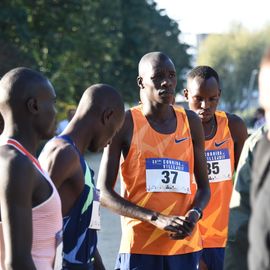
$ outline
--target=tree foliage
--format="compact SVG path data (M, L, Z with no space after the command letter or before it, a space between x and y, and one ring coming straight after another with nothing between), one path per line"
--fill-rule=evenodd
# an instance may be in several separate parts
M248 93L257 87L257 79L252 84L252 80L255 79L261 58L266 46L267 46L270 27L267 27L263 30L256 32L250 32L242 27L241 25L235 25L229 33L220 35L209 35L200 47L197 61L199 65L210 65L217 71L221 79L222 97L222 102L225 103L227 108L233 111L240 108L246 104L242 101L249 97Z
M162 10L157 10L155 1L149 0L117 0L111 1L101 0L2 0L0 12L0 58L1 62L0 75L17 66L27 66L41 71L50 78L54 85L59 99L68 103L73 103L78 101L82 93L89 85L100 82L112 84L122 93L125 101L132 102L138 99L138 92L136 82L138 61L146 52L160 50L169 55L174 61L179 75L185 69L189 67L189 56L186 52L187 45L179 43L178 37L180 33L177 23L164 14Z

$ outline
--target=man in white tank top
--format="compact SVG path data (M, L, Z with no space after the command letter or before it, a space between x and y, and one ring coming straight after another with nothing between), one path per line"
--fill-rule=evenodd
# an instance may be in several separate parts
M55 117L56 113L55 104L56 95L51 83L42 74L27 68L16 68L5 74L0 81L0 113L3 117L4 127L0 142L0 181L0 254L1 262L0 269L30 269L49 270L53 269L57 242L61 239L62 220L61 211L61 201L56 189L39 164L35 157L37 149L41 140L50 138L54 135L55 127Z

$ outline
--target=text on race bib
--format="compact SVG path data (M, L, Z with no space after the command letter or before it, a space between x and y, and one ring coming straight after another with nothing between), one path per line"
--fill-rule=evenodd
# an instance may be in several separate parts
M94 189L94 197L92 209L91 221L90 222L89 228L98 230L101 229L101 224L100 219L101 221L100 214L100 193L99 189L95 188Z
M231 163L228 149L221 149L219 150L209 150L205 151L205 154L207 162L208 178L210 182L217 182L231 180L232 175L231 168Z
M185 162L180 160L165 158L146 158L146 188L147 192L173 192L191 194L190 187L190 181L189 166L188 162Z

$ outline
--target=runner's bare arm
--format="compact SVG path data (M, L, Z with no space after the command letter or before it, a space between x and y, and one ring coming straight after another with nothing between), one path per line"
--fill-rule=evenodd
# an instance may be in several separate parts
M48 172L58 190L78 169L78 163L80 166L79 158L78 154L74 150L74 149L71 145L66 143L61 140L54 140L50 142L46 146L41 153L39 157L39 161L43 169Z
M235 164L234 166L235 170L236 170L241 153L244 143L248 136L247 129L245 124L243 120L238 116L234 114L231 114L227 113L229 127L234 143L234 156Z
M191 133L193 143L194 153L194 174L196 179L197 185L197 191L193 203L192 207L199 209L202 211L206 206L210 198L210 194L209 181L208 181L206 160L204 150L204 137L203 128L200 120L196 113L190 110L186 110L187 116L188 116ZM179 226L179 230L177 233L173 233L169 236L175 240L182 239L190 235L195 227L196 223L200 218L199 211L190 209L186 214L181 225ZM182 217L179 218L182 219Z
M102 259L98 250L97 248L94 256L94 269L97 270L105 270L105 267L102 261Z
M62 140L55 140L50 144L46 146L46 148L42 152L39 158L40 163L43 169L47 171L50 177L55 184L58 190L61 199L62 205L62 214L65 216L69 211L81 193L84 187L84 176L81 167L79 156L74 147L67 143Z
M192 139L193 140L194 156L194 173L197 185L197 191L193 203L193 207L203 210L206 206L209 201L210 197L210 191L208 178L207 171L207 165L205 156L204 145L204 133L201 121L195 112L187 110ZM189 212L189 214L193 214L196 212Z
M33 171L33 164L24 158L16 156L13 151L10 151L7 146L2 146L0 152L1 181L0 190L1 218L3 231L3 236L5 248L5 265L6 269L23 269L28 270L36 269L31 255L32 241L32 199L34 186Z

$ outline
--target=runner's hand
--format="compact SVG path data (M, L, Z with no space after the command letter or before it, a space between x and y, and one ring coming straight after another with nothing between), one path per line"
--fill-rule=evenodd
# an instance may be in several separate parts
M156 214L156 219L150 222L153 224L153 225L162 230L173 232L177 233L179 230L179 226L182 226L183 224L183 218L185 217L173 216L166 216L162 214L158 214L157 216Z
M194 229L194 228L200 217L198 216L197 212L193 211L188 211L186 215L184 217L180 215L179 219L182 220L182 223L181 223L178 228L178 232L170 234L170 238L176 240L183 239L186 237L191 235Z

